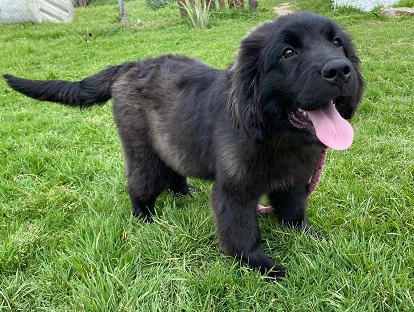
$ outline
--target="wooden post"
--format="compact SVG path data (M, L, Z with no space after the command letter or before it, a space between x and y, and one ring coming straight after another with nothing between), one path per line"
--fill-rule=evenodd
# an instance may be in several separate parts
M220 10L224 10L225 8L225 4L224 0L218 0L219 2L219 4Z
M257 11L258 5L258 0L249 0L249 6L250 10L255 11Z
M125 0L118 0L119 4L120 12L121 22L122 26L127 27L128 25L127 14L125 6Z

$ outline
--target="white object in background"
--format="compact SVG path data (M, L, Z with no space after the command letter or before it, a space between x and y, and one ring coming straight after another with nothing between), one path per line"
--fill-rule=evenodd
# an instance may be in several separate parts
M74 15L74 8L71 0L0 0L0 23L15 23L28 21L39 22L47 21L54 22L69 22L73 21Z
M353 7L367 12L370 11L377 6L389 6L397 3L401 0L334 0L334 5L335 7L346 6Z

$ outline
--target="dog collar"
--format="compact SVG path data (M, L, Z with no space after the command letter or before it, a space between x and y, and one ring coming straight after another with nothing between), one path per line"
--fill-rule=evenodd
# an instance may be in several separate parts
M308 197L313 193L317 186L321 176L326 159L327 148L324 148L321 153L316 167L312 177L308 186L308 190L307 193Z

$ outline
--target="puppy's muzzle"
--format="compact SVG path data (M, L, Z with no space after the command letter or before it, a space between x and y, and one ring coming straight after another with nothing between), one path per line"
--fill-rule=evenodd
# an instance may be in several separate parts
M349 81L351 77L351 66L347 60L341 59L337 59L331 61L324 65L324 66L321 71L322 77L329 82L336 85L339 84L345 83Z

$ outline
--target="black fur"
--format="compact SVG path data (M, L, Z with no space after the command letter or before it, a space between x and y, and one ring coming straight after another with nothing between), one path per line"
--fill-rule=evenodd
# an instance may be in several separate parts
M333 99L341 115L346 118L352 117L362 96L363 80L359 71L359 60L349 37L329 19L309 13L297 13L263 24L249 34L242 42L235 62L226 70L214 69L198 61L182 56L166 56L113 66L79 82L55 81L33 81L4 75L12 88L26 95L40 100L53 101L73 106L88 106L106 101L112 96L114 114L125 154L128 188L135 215L149 219L153 213L156 199L167 187L179 194L188 194L190 189L186 176L215 180L211 202L215 217L220 244L227 254L241 259L252 267L277 278L285 275L284 268L275 265L260 247L260 236L255 207L263 194L267 194L279 220L287 224L301 229L310 227L306 220L307 195L306 190L323 146L313 134L294 128L287 118L288 112L298 108L312 110L320 107ZM336 81L329 68L336 63L345 64L347 80Z

